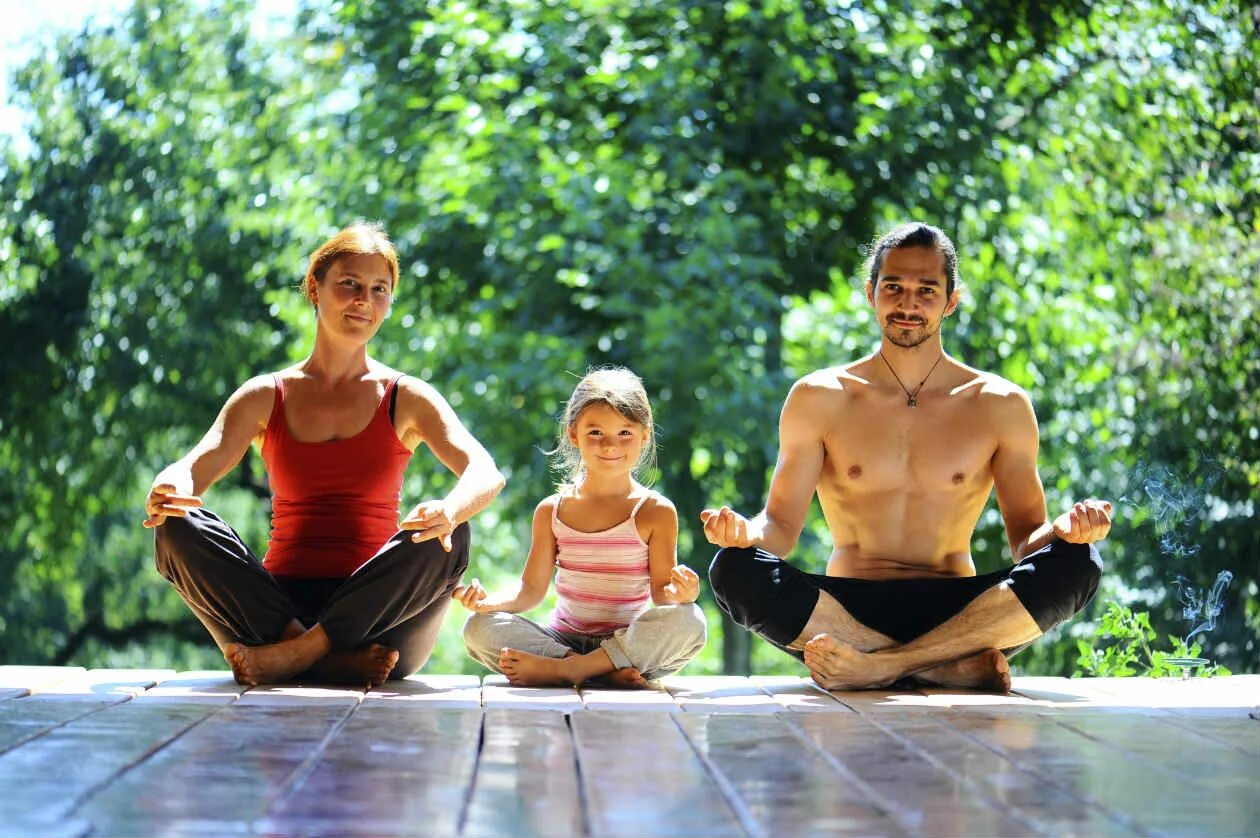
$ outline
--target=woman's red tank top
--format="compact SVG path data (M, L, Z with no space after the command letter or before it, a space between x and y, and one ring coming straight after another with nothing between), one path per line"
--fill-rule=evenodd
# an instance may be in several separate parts
M295 440L285 420L283 379L276 375L276 396L264 437L262 455L272 490L272 531L264 565L272 575L301 578L345 578L375 554L397 530L402 480L412 453L399 441L388 410L400 375L391 380L376 411L366 428L350 438L311 443Z

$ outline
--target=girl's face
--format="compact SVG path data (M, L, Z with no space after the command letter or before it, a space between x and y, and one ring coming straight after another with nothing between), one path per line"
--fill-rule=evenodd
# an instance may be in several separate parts
M647 428L604 403L594 403L583 409L568 430L570 440L578 450L582 461L588 473L631 472L638 463L649 436Z

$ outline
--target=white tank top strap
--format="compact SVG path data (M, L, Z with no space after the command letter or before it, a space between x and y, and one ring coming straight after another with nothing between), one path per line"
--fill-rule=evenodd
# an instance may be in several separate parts
M562 490L556 493L555 500L552 509L552 522L553 530L558 520L558 511L564 495Z
M644 497L639 500L633 508L630 514L630 520L633 520L646 501L651 497L652 493L648 492Z

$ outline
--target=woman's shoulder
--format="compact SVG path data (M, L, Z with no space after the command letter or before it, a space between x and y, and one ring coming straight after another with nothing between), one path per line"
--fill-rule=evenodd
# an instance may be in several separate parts
M237 406L249 409L259 409L264 407L269 411L274 400L277 387L277 377L282 375L284 371L273 373L265 373L253 376L240 385L229 398L228 403L229 407Z

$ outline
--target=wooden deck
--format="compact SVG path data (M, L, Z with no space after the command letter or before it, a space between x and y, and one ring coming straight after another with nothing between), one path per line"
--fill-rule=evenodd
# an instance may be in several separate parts
M499 677L421 676L369 692L295 686L243 690L224 672L132 671L0 666L0 836L130 836L759 835L1135 835L1258 836L1260 827L1260 674L1198 680L1018 678L1010 697L942 691L827 693L800 679L676 677L660 692L510 688Z

